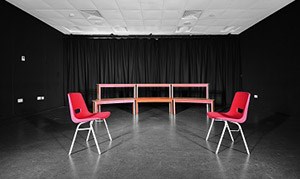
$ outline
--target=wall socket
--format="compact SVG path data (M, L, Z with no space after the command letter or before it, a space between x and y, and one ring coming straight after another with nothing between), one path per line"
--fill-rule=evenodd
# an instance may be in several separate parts
M254 96L255 99L258 99L258 95L256 93Z
M37 100L40 101L40 100L44 100L44 96L37 96Z
M26 58L25 60L25 56L21 56L21 61L24 62L25 62Z
M19 98L18 100L17 98L17 103L23 103L23 98Z

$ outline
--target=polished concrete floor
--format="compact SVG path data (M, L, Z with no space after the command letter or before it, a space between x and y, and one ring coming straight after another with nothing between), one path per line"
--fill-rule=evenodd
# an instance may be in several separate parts
M131 113L130 106L122 105L107 105L104 109L112 112L111 117L107 120L113 141L110 142L105 129L104 123L96 123L94 127L102 154L98 155L95 144L91 138L89 143L85 143L86 131L80 132L75 143L72 155L68 157L68 152L76 126L70 119L68 108L63 107L28 117L5 120L0 126L0 178L124 178L300 178L300 151L299 147L300 121L296 118L279 114L269 116L259 122L251 122L250 118L243 126L251 155L247 155L240 135L234 133L235 143L231 142L227 132L218 155L214 153L223 126L221 122L215 123L210 140L204 141L209 124L205 114L206 109L200 105L185 106L185 105L178 106L176 117L169 115L167 105L140 105L140 115L134 117Z

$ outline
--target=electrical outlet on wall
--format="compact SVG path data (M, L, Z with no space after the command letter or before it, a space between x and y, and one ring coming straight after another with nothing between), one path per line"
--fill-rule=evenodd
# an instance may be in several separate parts
M23 103L23 98L18 98L17 101L17 103Z
M37 100L40 101L40 100L44 100L44 96L37 96Z
M25 60L25 56L21 56L21 61L24 62L25 62L26 58Z
M256 93L254 96L255 99L258 99L258 95Z

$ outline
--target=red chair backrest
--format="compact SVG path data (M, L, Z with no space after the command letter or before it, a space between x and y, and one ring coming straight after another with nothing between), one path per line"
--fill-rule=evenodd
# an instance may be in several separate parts
M69 108L70 110L71 118L73 122L77 123L81 122L80 119L82 119L86 117L91 114L88 110L85 102L83 98L81 93L75 92L71 93L68 93Z
M247 118L248 110L250 99L250 93L246 92L239 91L235 93L230 109L227 114L234 117L239 119L239 123L241 123L245 122Z

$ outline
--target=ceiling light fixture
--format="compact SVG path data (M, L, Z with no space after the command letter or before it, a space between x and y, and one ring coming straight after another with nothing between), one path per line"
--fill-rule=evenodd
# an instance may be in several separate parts
M99 11L95 10L81 10L82 13L86 19L91 20L100 19L104 19L102 15L101 15Z
M114 26L113 29L115 32L127 32L128 31L126 27L120 26Z
M199 18L202 13L202 11L200 10L185 10L183 15L181 19L199 19Z
M63 28L71 33L78 33L82 31L76 26L72 27L66 27L62 26Z
M227 27L223 27L225 28L223 29L219 32L226 33L232 33L236 31L241 28L241 26L237 27L233 26L225 26Z
M175 32L178 33L184 33L191 32L192 27L190 26L181 26L177 28Z

